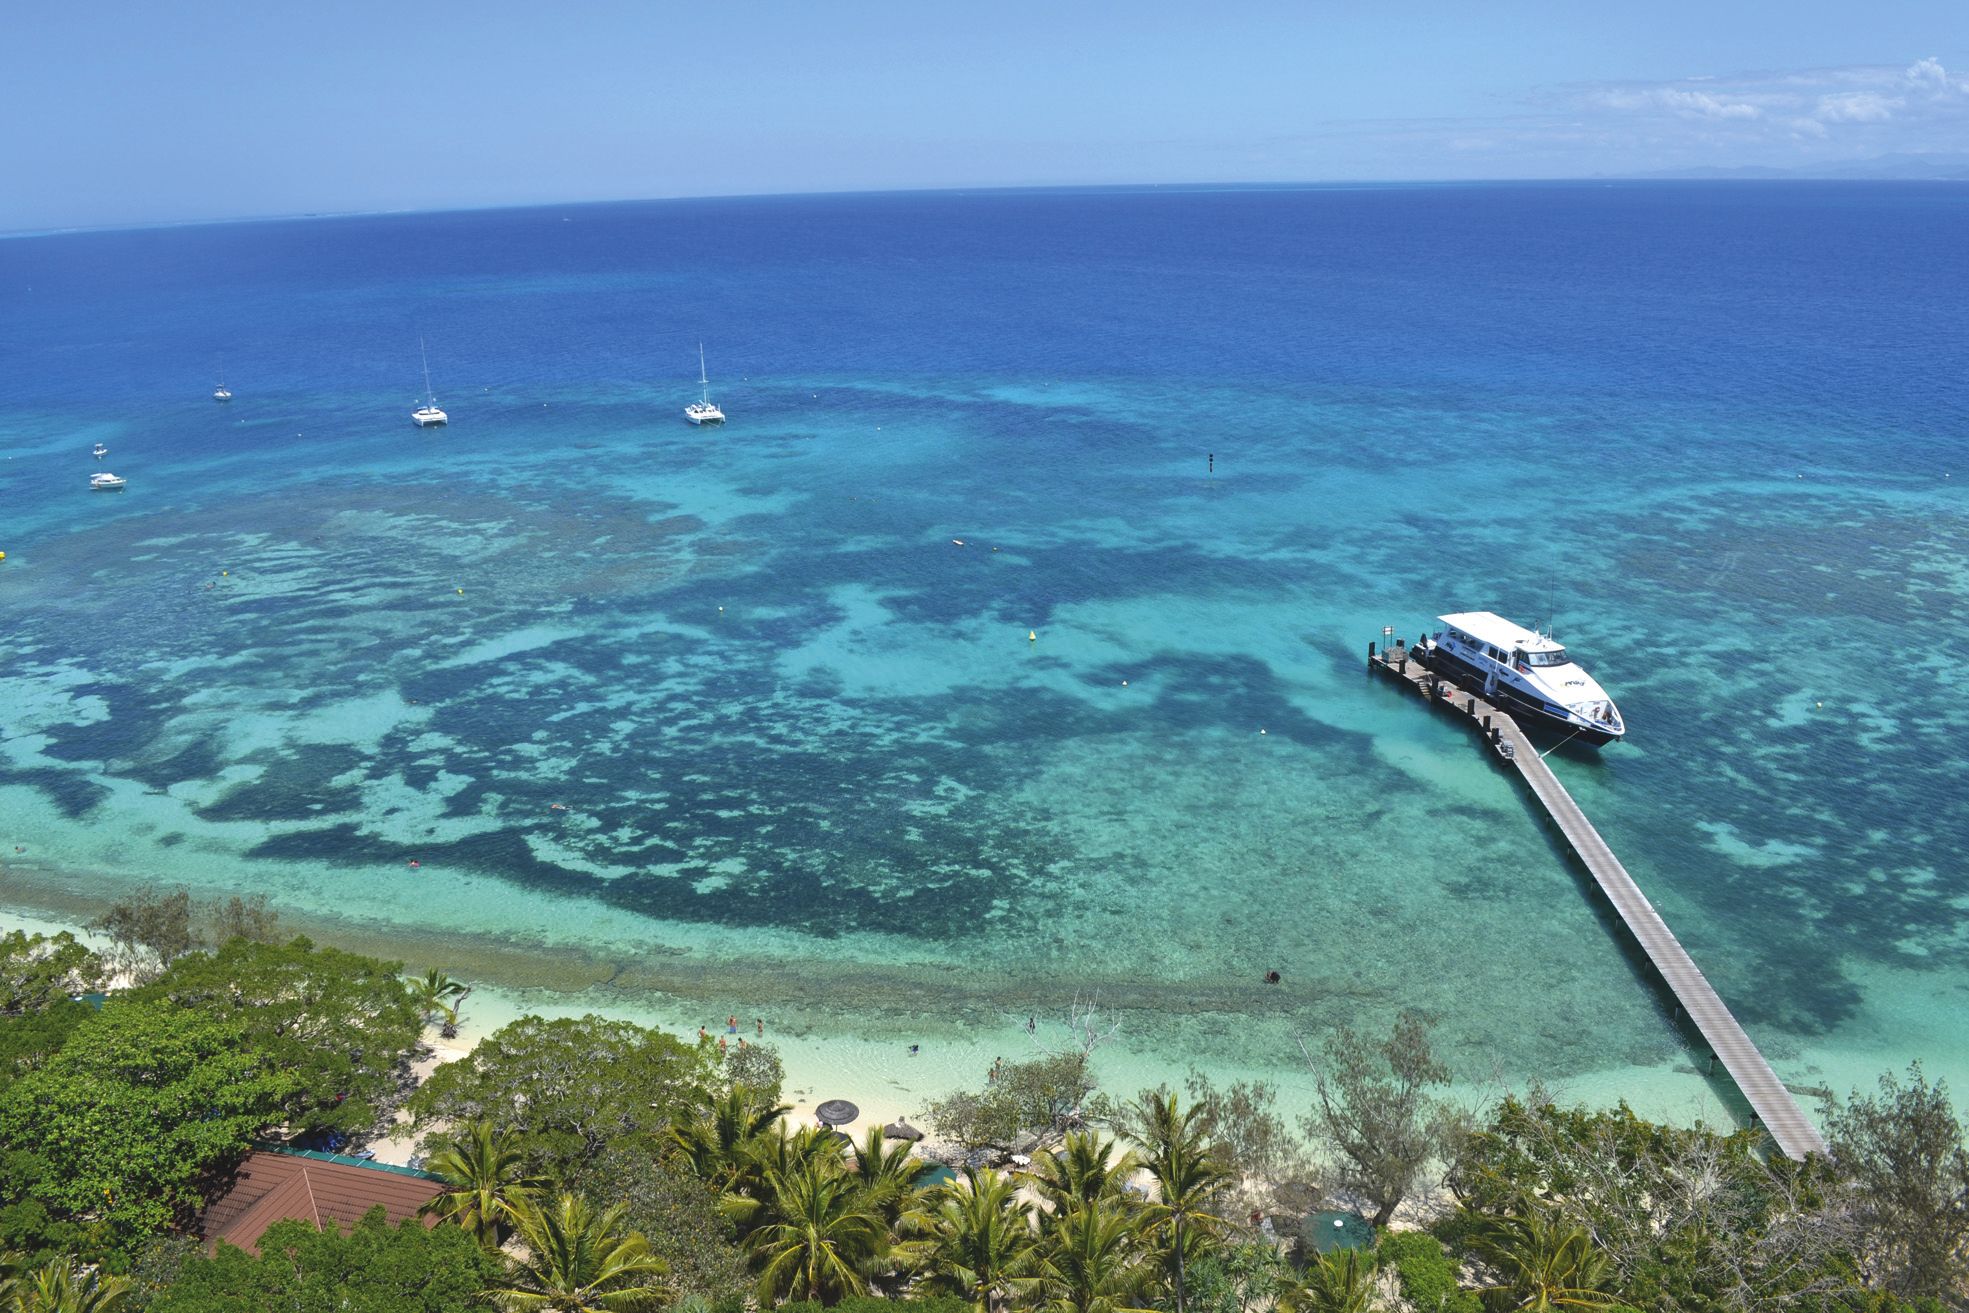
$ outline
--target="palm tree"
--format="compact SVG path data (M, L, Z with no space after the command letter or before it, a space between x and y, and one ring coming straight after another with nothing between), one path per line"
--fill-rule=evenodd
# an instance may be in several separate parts
M1131 1175L1142 1165L1134 1152L1119 1152L1116 1141L1103 1139L1096 1131L1070 1132L1059 1150L1042 1151L1035 1158L1032 1171L1038 1191L1056 1209L1063 1209L1075 1203L1092 1203L1115 1196Z
M420 1212L455 1222L475 1235L487 1250L497 1248L502 1227L514 1221L517 1209L545 1186L545 1181L527 1174L517 1136L497 1130L487 1121L470 1121L453 1134L446 1146L426 1159L425 1170L444 1179L451 1188L429 1201Z
M907 1212L900 1225L914 1237L897 1246L898 1258L922 1274L914 1288L929 1294L954 1296L967 1300L977 1313L1001 1313L1008 1305L1024 1302L1040 1290L1044 1261L1028 1207L1018 1200L1016 1183L999 1173L966 1166L962 1183L955 1182L933 1191L926 1205Z
M1547 1209L1532 1205L1524 1215L1493 1218L1476 1238L1475 1249L1505 1280L1485 1289L1509 1300L1505 1307L1537 1313L1566 1309L1608 1309L1621 1302L1604 1289L1613 1277L1613 1266L1582 1228L1565 1224Z
M1280 1294L1280 1304L1286 1313L1374 1313L1380 1307L1373 1278L1373 1263L1362 1250L1346 1249L1334 1254L1313 1254L1300 1281L1287 1283Z
M1051 1218L1041 1280L1049 1313L1139 1313L1134 1298L1148 1277L1138 1219L1111 1199L1090 1203L1076 1203Z
M774 1178L789 1179L809 1169L843 1173L843 1141L835 1132L815 1127L800 1127L789 1131L783 1120L769 1130L741 1143L737 1155L740 1166L734 1183L720 1199L719 1208L743 1233L775 1220Z
M12 1298L7 1307L11 1313L117 1313L125 1307L125 1298L132 1285L126 1277L100 1275L60 1260L11 1279Z
M789 1174L773 1173L769 1180L773 1220L752 1233L751 1244L761 1270L758 1289L763 1307L787 1299L808 1299L831 1303L842 1297L866 1293L868 1271L888 1249L889 1235L878 1209L857 1178L823 1160L803 1163Z
M470 991L468 987L433 968L423 978L406 981L406 988L424 1024L428 1026L435 1018L442 1017L445 1021L441 1032L445 1038L455 1037L458 1017L457 1006Z
M514 1260L503 1285L488 1289L483 1295L506 1313L640 1313L660 1307L666 1296L657 1279L668 1271L667 1263L651 1253L643 1235L619 1230L627 1206L619 1204L598 1212L583 1197L563 1192L550 1202L525 1201L514 1209L514 1219L527 1256Z
M893 1229L915 1193L918 1181L935 1169L932 1165L913 1157L911 1145L906 1142L888 1143L880 1127L872 1127L867 1133L863 1144L855 1150L854 1175L888 1227Z
M696 1176L721 1192L734 1189L746 1172L747 1160L744 1150L790 1110L789 1105L770 1103L743 1084L735 1084L722 1094L706 1092L693 1119L671 1128L671 1136Z
M1181 1111L1175 1094L1153 1093L1144 1095L1133 1108L1138 1123L1133 1133L1143 1151L1143 1164L1159 1184L1159 1199L1152 1212L1156 1234L1169 1234L1169 1254L1174 1271L1176 1313L1184 1313L1187 1252L1192 1244L1206 1241L1224 1222L1214 1211L1233 1176L1210 1142L1200 1106Z

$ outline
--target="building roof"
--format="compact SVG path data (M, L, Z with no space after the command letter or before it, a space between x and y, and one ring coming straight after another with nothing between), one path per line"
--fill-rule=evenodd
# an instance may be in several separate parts
M1488 611L1444 615L1438 617L1441 623L1459 630L1481 641L1500 648L1533 651L1554 649L1560 646L1555 641Z
M228 1190L211 1203L200 1220L200 1232L209 1246L224 1241L256 1254L260 1239L268 1228L280 1221L298 1219L322 1228L331 1224L347 1229L380 1204L392 1225L416 1216L421 1207L443 1190L443 1183L431 1177L273 1151L255 1150L241 1163Z

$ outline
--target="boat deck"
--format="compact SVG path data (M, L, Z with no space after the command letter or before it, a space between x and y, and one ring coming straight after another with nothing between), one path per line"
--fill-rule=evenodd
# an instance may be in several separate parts
M1678 1006L1708 1045L1712 1059L1720 1061L1752 1110L1752 1124L1761 1124L1784 1154L1795 1159L1826 1151L1825 1141L1683 946L1512 716L1475 693L1460 689L1448 700L1438 691L1454 682L1425 668L1404 646L1378 653L1369 645L1370 669L1422 694L1430 703L1462 718L1491 744L1510 743L1512 754L1508 761L1568 846L1593 879Z

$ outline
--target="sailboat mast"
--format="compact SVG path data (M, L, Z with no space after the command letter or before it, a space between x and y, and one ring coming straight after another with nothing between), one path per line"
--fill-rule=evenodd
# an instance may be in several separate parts
M705 367L705 361L702 343L700 343L700 360L701 402L708 405L708 374Z
M435 399L429 376L427 351L424 339L420 335L420 357L422 361L423 375L426 386L427 401L430 406L435 408Z

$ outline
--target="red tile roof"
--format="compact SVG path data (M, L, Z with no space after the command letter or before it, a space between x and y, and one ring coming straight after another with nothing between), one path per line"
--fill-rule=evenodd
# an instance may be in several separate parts
M224 1241L257 1254L259 1241L267 1229L279 1221L299 1218L321 1228L331 1224L347 1229L380 1204L392 1225L417 1215L420 1208L444 1189L440 1181L375 1169L256 1150L243 1161L230 1188L209 1206L200 1221L200 1232L210 1247Z

